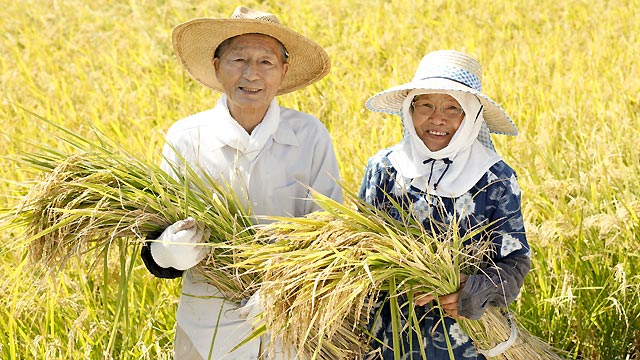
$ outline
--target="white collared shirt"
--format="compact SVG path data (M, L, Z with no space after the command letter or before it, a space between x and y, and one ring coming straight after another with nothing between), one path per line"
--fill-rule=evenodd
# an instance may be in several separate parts
M180 163L180 158L184 158L194 169L200 169L212 177L229 183L237 194L248 202L254 215L285 216L300 217L318 209L317 205L310 201L307 186L337 201L342 201L342 190L336 182L339 178L337 161L328 131L320 121L311 115L280 107L274 98L262 122L249 135L230 115L226 105L226 96L222 95L215 108L195 114L177 122L169 129L163 154L163 170L170 172L169 162ZM216 288L200 281L195 271L186 271L183 277L183 290L177 313L177 321L203 358L208 359L211 350L211 359L258 359L259 341L250 342L227 356L222 356L252 332L250 320L243 319L239 314L240 304L221 298ZM212 344L216 326L218 330L216 341Z

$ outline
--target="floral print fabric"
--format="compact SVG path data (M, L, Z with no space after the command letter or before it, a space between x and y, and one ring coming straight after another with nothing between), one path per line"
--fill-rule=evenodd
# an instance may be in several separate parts
M490 224L489 229L475 236L488 236L494 245L495 256L492 260L496 263L506 257L529 255L529 248L526 238L520 203L520 190L515 173L504 161L497 162L487 172L468 192L457 198L447 198L430 195L410 185L412 179L402 177L392 165L387 156L392 149L385 149L369 159L359 194L360 198L398 219L400 215L398 211L393 205L391 199L422 222L426 229L437 228L438 224L449 224L456 216L460 233ZM470 339L452 317L441 317L440 309L433 309L428 305L415 308L422 339L418 339L418 333L407 329L408 310L406 300L400 299L401 311L400 318L404 329L401 335L402 344L395 346L401 349L402 359L423 359L423 354L428 360L450 359L445 333L446 328L455 359L485 359L484 355L479 354ZM384 293L375 305L371 317L372 321L371 328L372 334L375 339L370 342L373 350L372 359L394 359L390 305ZM419 343L425 345L421 350Z

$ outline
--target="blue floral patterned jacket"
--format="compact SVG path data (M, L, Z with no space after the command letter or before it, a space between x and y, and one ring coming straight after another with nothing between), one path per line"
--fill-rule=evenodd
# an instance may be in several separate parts
M475 237L488 236L494 244L494 255L490 265L480 274L470 276L460 293L459 302L459 314L471 319L479 319L488 306L505 307L516 298L530 268L529 253L521 210L520 189L515 172L503 161L496 162L468 192L457 198L446 198L428 194L410 185L412 180L403 178L392 165L387 156L392 149L384 149L369 159L359 194L360 198L398 219L400 214L392 204L392 199L419 220L428 229L437 228L438 224L448 224L456 215L460 233L486 226L486 231L479 232ZM416 332L405 329L401 335L402 344L393 344L389 303L383 295L372 310L371 331L376 339L370 343L373 349L372 358L393 359L393 347L401 348L402 359L422 359L423 352L428 360L449 359L445 335L449 336L455 359L484 359L453 318L445 317L444 328L439 311L428 305L414 308L420 321L420 332L424 348L417 348L418 341ZM402 314L408 316L406 303Z

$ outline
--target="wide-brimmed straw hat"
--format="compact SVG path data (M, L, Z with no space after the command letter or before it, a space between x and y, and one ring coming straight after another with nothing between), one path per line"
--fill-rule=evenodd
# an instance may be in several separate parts
M416 89L421 89L437 91L457 91L475 94L483 105L483 116L488 128L492 133L510 135L518 135L518 130L514 123L502 108L493 100L482 92L482 72L480 63L475 59L464 53L451 50L439 50L427 54L421 61L412 81L383 91L369 98L366 103L366 107L370 110L400 115L402 110L403 102L410 91Z
M270 13L250 9L240 6L233 13L229 19L198 18L181 24L174 28L172 37L175 54L190 76L201 84L219 91L224 91L217 79L212 62L215 50L223 41L232 37L245 34L256 33L271 36L283 44L288 54L289 68L277 94L284 94L302 88L323 78L330 71L330 60L327 54L319 45L302 35L280 24L276 16Z

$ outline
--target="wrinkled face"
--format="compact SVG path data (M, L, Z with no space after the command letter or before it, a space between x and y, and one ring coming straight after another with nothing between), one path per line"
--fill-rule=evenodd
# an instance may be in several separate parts
M214 58L213 63L218 81L220 82L228 99L228 105L232 115L239 112L248 111L265 111L277 93L288 69L288 64L283 63L282 48L279 42L270 36L259 34L245 34L232 39L230 44L224 48L218 58Z
M414 127L417 135L423 142L428 149L432 151L437 151L446 147L449 143L462 122L465 115L460 104L452 96L445 94L422 94L414 98L411 112Z

